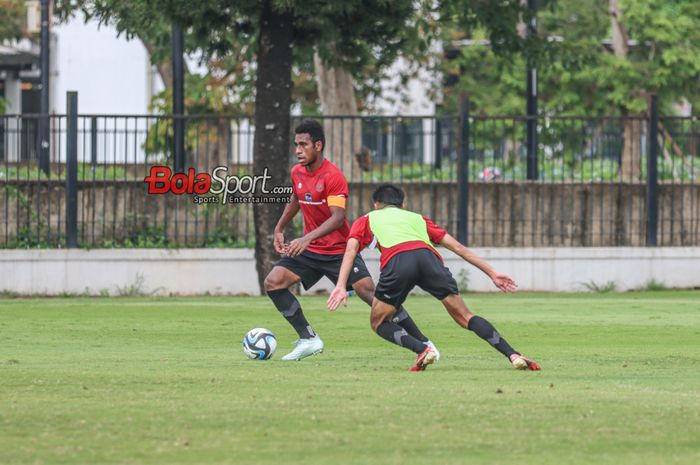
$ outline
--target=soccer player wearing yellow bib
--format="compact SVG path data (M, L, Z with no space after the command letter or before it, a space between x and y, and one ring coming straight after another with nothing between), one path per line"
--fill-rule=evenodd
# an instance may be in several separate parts
M513 292L517 286L511 277L495 271L489 265L426 217L403 209L404 192L398 187L388 184L379 187L373 194L374 210L353 223L349 236L337 283L328 300L328 309L334 311L347 300L346 283L356 256L366 245L375 246L381 251L380 266L380 275L371 308L371 325L373 330L384 339L413 351L418 355L410 371L422 371L437 358L433 349L409 334L389 318L401 305L416 285L440 300L457 324L475 333L508 358L513 366L518 369L540 370L540 366L513 349L508 343L487 320L470 312L459 294L456 282L434 246L438 244L453 252L488 275L497 288L505 292Z

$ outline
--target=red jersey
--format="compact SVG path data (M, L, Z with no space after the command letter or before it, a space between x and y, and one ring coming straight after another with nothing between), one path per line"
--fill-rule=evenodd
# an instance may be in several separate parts
M303 215L304 225L304 234L316 229L331 216L330 206L344 206L348 195L348 186L344 174L332 163L325 159L313 173L309 172L304 166L296 165L291 169L291 176L294 192L298 200ZM343 254L345 250L349 229L348 223L345 219L343 225L334 231L311 242L306 250L317 254L330 255Z
M369 215L364 215L356 220L353 224L349 234L349 238L353 238L359 241L361 250L368 245L377 247L381 251L380 262L380 271L388 263L390 259L399 253L406 251L425 248L432 251L436 256L442 260L441 256L436 249L432 247L417 235L413 241L409 232L407 238L389 247L384 247L370 227L370 222ZM433 223L430 219L422 215L420 215L425 223L425 229L423 234L427 233L427 237L432 243L437 245L447 233L447 231Z

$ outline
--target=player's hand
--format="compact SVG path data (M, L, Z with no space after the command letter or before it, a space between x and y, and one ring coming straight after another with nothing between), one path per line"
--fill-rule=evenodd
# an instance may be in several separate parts
M286 249L287 247L284 243L284 234L281 232L275 232L273 242L274 248L277 252L281 254L286 253Z
M287 251L287 255L291 257L295 257L299 255L310 245L311 241L304 236L300 238L294 240L289 243Z
M491 278L496 287L504 292L513 292L517 289L517 285L513 278L507 275L498 272L494 272Z
M331 293L327 302L327 304L329 311L335 311L339 307L341 303L347 308L347 292L345 288L336 286Z

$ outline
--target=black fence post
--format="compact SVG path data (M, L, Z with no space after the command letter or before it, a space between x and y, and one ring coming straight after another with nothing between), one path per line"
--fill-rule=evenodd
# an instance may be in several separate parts
M49 77L50 69L50 39L49 35L50 17L50 0L41 0L40 58L41 77L40 104L40 110L41 114L38 121L37 154L39 163L39 167L46 175L50 177L50 132L49 101L50 81Z
M539 176L538 169L538 150L537 119L538 113L537 90L537 71L532 58L528 57L527 62L527 100L526 104L527 116L527 180L537 180ZM527 4L533 15L527 27L527 33L528 37L534 37L537 33L537 22L536 15L538 8L538 4L537 0L528 0Z
M658 103L656 95L652 95L650 103L649 134L649 148L647 160L647 178L646 195L647 219L646 242L647 246L657 246L658 214L658 129Z
M68 248L77 248L77 146L78 138L77 134L78 116L78 93L74 91L67 92L66 159L66 235Z
M182 29L178 23L173 23L171 29L171 42L173 82L173 119L174 145L173 149L174 161L174 170L177 172L183 172L185 163L184 158L184 126L185 122L184 117L184 60L183 56L184 46L184 39Z
M96 167L97 161L97 144L98 146L97 137L98 130L97 125L97 117L93 116L91 119L91 128L90 126L91 135L90 139L91 143L91 171L90 169L91 176L93 175Z
M434 147L435 152L434 167L435 170L442 170L442 161L443 157L442 148L442 123L440 117L434 117L435 138L435 142Z
M458 171L457 169L459 194L458 203L458 241L466 245L468 241L468 211L469 189L469 131L470 103L466 93L460 94L460 121L459 140Z

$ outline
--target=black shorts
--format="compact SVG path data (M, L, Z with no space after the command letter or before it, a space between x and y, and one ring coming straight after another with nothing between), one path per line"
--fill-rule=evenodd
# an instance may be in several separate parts
M376 287L375 296L378 300L394 306L398 308L405 300L411 290L417 285L437 299L442 300L448 296L459 292L456 281L449 270L433 252L424 248L397 253L399 254L393 256L382 270Z
M281 266L291 271L300 277L303 287L307 290L315 284L324 276L328 277L336 285L343 258L343 254L333 255L325 255L304 251L299 256L293 257L285 256L275 263L275 266ZM347 290L352 289L352 285L356 282L366 277L371 277L361 256L358 254L355 260L348 279Z

